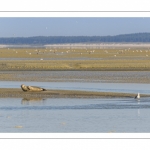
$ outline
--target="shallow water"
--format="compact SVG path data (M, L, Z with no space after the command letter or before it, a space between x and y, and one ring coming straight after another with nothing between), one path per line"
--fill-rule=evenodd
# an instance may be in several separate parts
M0 98L0 120L1 118L0 127L0 132L11 133L20 133L18 132L29 133L107 133L112 132L127 133L134 132L132 133L143 132L150 132L149 124L150 120L149 114L150 112L150 98L142 98L138 101L132 98L104 99L66 99L62 98L56 99L41 99L37 100L31 99L29 100L17 98Z
M150 132L149 124L150 120L149 113L150 115L150 98L145 98L141 97L138 101L132 98L112 98L110 99L106 98L92 99L90 98L86 99L64 98L37 99L13 98L0 98L0 132L7 133L72 133L107 133L111 132L120 133L137 133ZM139 92L142 93L150 94L150 84L143 84L121 83L115 83L77 82L27 82L5 81L0 81L0 88L20 88L20 85L23 83L27 85L41 86L47 89L59 89L74 90L97 91L137 93Z

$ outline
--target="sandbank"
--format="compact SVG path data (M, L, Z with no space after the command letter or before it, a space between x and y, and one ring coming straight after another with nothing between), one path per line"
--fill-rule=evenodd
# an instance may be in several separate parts
M122 97L130 98L134 98L135 96L135 94L129 93L123 93L105 92L91 92L85 91L61 90L50 90L39 92L34 92L28 91L30 92L25 92L20 89L14 88L1 88L0 91L0 97L3 98L7 97L16 98L24 98L28 99L33 98L31 99L36 98L34 99L39 98L124 98ZM141 94L142 97L150 97L150 95L146 94Z

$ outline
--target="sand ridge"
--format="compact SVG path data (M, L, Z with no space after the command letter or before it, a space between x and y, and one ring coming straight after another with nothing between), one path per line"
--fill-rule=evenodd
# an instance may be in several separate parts
M30 99L30 98L34 99L41 98L103 98L122 98L124 97L134 99L135 95L135 94L128 93L124 93L106 92L90 92L86 91L68 90L50 90L39 92L34 92L28 91L30 92L24 92L20 89L14 88L15 89L9 88L0 88L0 95L1 99L3 97L20 98ZM150 94L141 94L142 97L150 97Z

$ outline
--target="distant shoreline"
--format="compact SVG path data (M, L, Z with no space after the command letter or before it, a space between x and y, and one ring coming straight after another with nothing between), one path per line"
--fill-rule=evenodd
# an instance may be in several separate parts
M126 47L137 48L138 47L142 48L146 48L150 47L150 42L102 42L92 43L86 42L88 43L68 43L60 44L62 43L58 44L0 44L0 48L46 48L44 47L51 48L64 48L62 47L66 48L70 47L75 48L83 48L87 47L91 48L89 47L96 48L103 47L110 48L114 47L117 48Z
M115 35L109 36L111 35L103 36L39 36L21 37L0 37L0 43L3 44L38 44L59 44L70 43L68 44L77 43L103 43L101 42L106 43L112 42L110 43L119 42L126 42L130 43L133 42L137 43L142 42L150 42L150 33L146 33L147 32L143 33L139 33L123 34Z

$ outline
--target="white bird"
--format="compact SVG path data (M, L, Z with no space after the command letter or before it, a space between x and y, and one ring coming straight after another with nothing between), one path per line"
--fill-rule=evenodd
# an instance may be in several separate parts
M137 93L139 94L135 96L135 99L139 99L140 97L140 93Z

